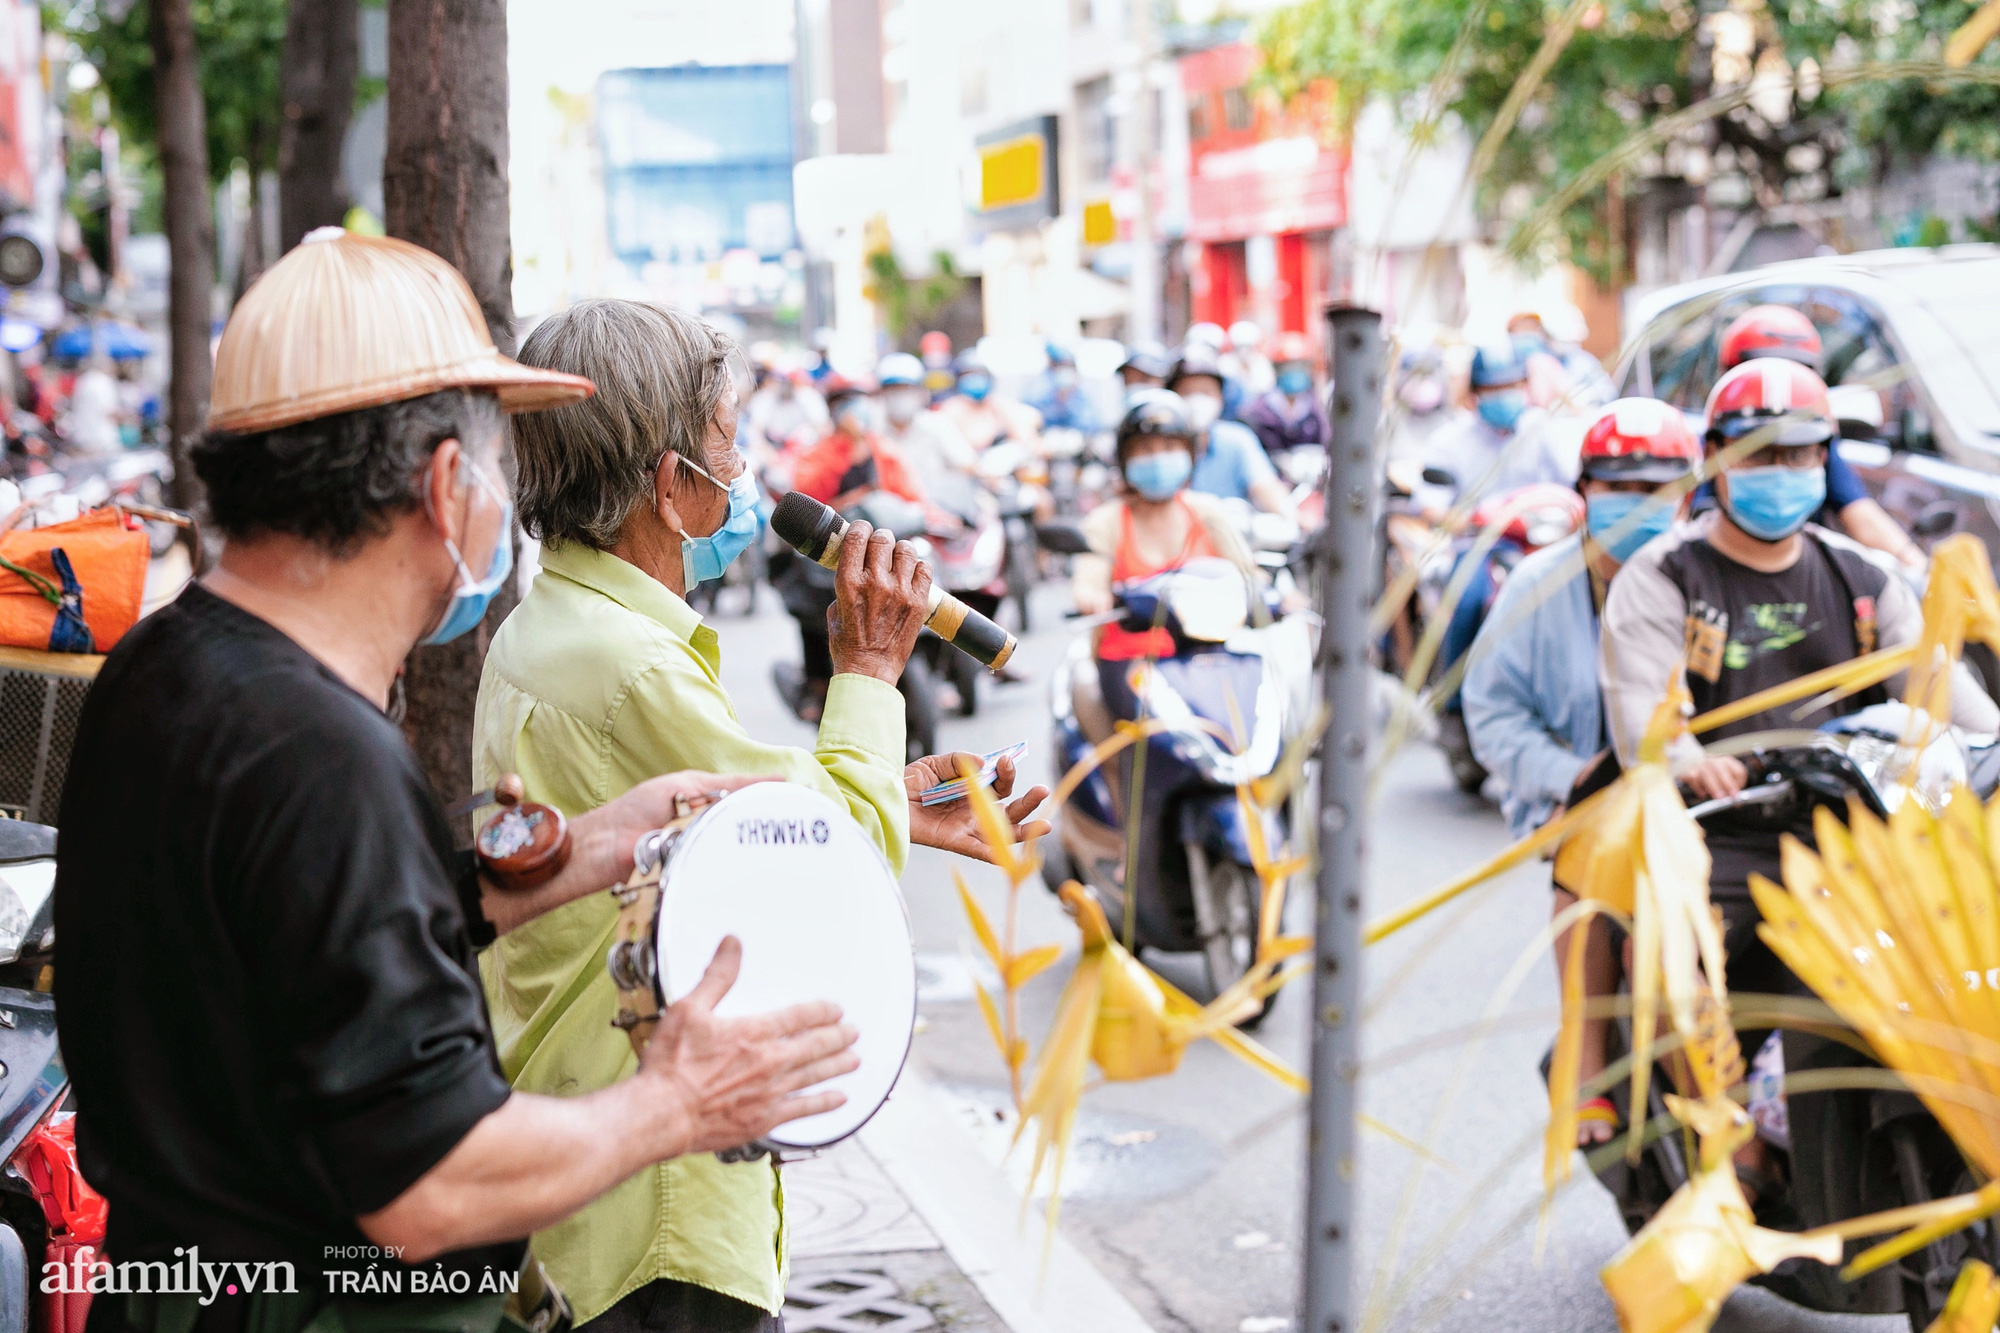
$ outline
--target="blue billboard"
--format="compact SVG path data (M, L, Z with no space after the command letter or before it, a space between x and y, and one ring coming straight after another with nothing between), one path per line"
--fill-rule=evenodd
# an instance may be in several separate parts
M610 246L618 258L637 269L654 262L676 265L712 262L731 250L774 258L795 246L792 203L793 130L790 66L774 65L688 66L610 71L600 77L596 102L597 129L602 153Z

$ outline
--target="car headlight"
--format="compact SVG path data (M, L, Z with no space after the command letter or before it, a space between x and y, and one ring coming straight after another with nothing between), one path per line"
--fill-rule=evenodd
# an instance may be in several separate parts
M22 953L40 950L52 944L53 928L50 909L56 864L53 860L37 860L0 867L0 964L16 962Z

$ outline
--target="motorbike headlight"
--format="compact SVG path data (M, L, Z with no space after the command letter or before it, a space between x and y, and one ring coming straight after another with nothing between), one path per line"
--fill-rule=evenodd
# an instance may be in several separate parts
M56 866L54 860L38 860L0 867L0 964L16 962L24 952L38 951L50 944L53 931L49 911Z

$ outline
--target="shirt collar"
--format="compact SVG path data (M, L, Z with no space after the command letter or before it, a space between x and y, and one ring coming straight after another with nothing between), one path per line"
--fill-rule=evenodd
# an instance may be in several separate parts
M577 541L542 548L539 559L543 569L598 593L643 616L652 619L711 658L715 656L718 642L716 632L679 596L633 564L609 552L599 551Z

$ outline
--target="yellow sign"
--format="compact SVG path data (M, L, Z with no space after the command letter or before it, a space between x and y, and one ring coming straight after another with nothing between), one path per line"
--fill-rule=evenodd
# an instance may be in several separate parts
M985 211L1038 202L1044 191L1044 140L1041 134L1030 134L980 147L981 181L980 208Z
M1116 242L1118 234L1117 222L1109 200L1087 202L1083 211L1083 243L1088 246L1099 246Z

